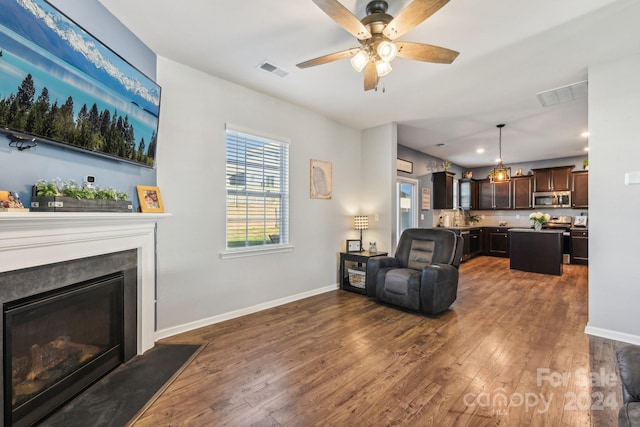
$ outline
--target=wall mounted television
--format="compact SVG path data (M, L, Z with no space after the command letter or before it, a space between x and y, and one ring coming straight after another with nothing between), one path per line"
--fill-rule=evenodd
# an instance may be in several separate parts
M154 168L156 151L161 89L158 85L50 4L43 0L0 0L0 130L9 140L28 135L46 143L51 143Z

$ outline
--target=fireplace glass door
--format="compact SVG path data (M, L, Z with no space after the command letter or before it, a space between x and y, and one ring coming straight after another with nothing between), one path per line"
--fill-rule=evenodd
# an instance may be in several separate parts
M30 425L42 418L122 362L123 358L123 275L119 273L4 304L4 400L5 425Z

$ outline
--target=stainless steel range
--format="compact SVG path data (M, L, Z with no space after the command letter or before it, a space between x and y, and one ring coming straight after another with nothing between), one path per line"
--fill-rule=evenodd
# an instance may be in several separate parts
M572 226L573 220L573 216L552 216L550 220L543 225L543 228L552 229L558 229L563 230L563 264L570 264L571 244L571 237L570 230Z

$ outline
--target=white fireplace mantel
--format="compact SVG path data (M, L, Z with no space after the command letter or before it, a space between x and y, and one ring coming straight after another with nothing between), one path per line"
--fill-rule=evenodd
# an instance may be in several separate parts
M137 249L138 253L137 281L138 287L138 336L137 353L141 354L154 346L155 313L155 229L158 220L169 216L171 214L129 213L20 213L0 212L0 272L4 272L115 252L133 249Z

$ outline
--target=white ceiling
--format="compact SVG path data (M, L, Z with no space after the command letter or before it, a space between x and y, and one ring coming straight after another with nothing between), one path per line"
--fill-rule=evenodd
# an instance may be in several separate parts
M506 123L502 139L502 155L506 164L562 157L581 156L587 141L579 134L587 129L587 97L543 109L535 93L586 80L589 65L640 53L640 0L452 0L435 14L399 39L436 45L459 51L461 55L450 65L424 63L398 58L393 61L393 71L380 81L385 90L364 92L363 75L355 72L347 59L303 70L294 65L302 61L357 46L358 42L309 0L185 0L178 2L174 0L100 0L108 9L157 54L216 76L316 111L352 127L363 129L393 122L399 124L398 143L467 167L492 165L498 155L498 123ZM368 0L342 0L342 4L360 18L364 17ZM289 72L284 79L257 68L264 59ZM388 0L390 15L396 16L410 0ZM485 154L476 154L477 148L485 148Z

